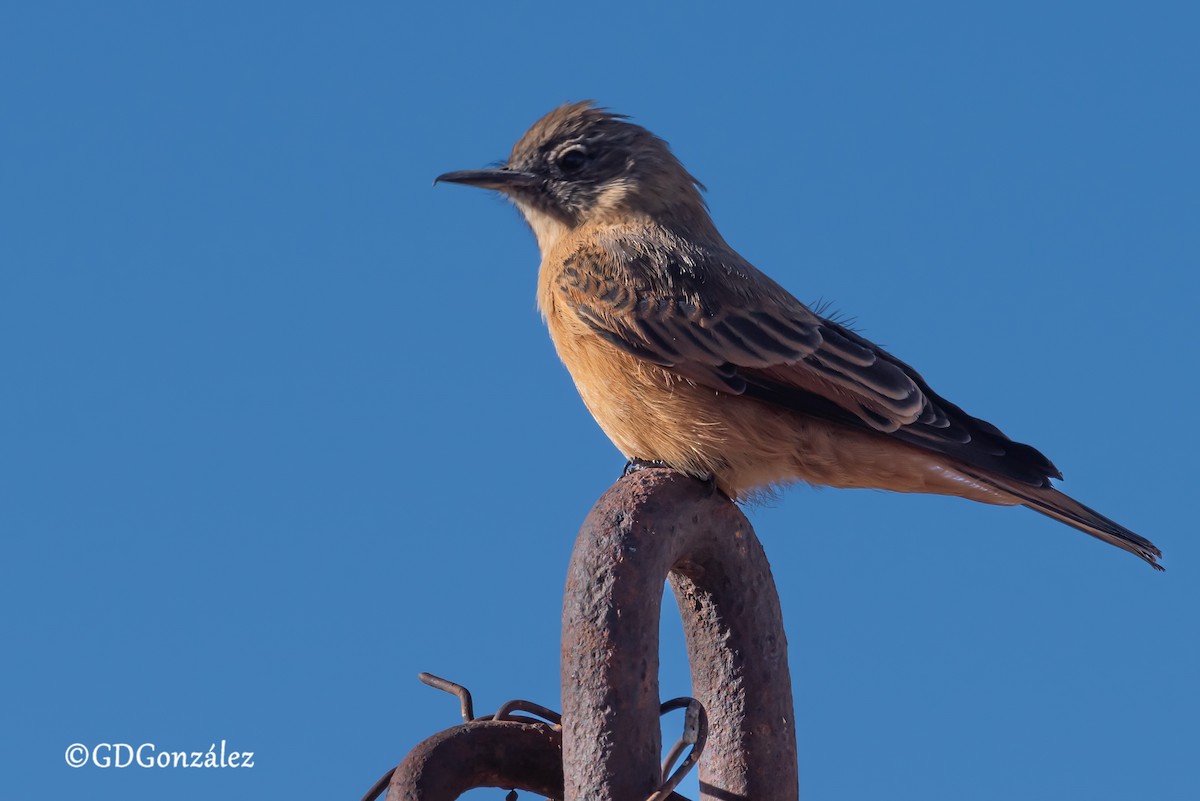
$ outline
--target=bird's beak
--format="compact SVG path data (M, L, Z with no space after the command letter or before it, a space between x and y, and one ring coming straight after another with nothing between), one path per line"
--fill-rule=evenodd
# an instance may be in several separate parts
M457 183L505 192L530 187L536 184L539 179L531 174L507 168L494 169L468 170L451 172L440 175L434 180L434 184L442 182Z

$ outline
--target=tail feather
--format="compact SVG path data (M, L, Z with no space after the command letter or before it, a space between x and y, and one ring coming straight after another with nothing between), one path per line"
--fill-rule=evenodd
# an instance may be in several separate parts
M977 474L973 471L965 471L973 478L1013 496L1026 507L1057 520L1139 557L1159 571L1165 570L1157 561L1162 555L1161 550L1151 542L1056 489L1024 486L1019 483Z

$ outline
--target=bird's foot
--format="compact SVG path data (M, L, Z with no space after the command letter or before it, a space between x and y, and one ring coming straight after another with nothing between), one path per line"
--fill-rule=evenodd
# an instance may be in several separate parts
M649 460L636 458L628 460L622 473L622 478L637 472L648 469L674 469L667 463L661 460ZM719 493L723 495L717 483L715 475L711 472L700 476L691 476L707 486L709 497Z
M648 460L637 458L632 458L627 461L622 474L623 478L641 470L661 468L671 469L669 465L665 462L660 460Z

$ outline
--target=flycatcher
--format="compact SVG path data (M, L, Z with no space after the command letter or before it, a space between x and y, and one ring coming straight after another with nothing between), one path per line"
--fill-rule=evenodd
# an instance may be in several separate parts
M558 352L594 418L627 459L660 462L690 476L712 481L734 501L787 482L950 495L993 504L1026 506L1134 554L1159 569L1160 550L1150 542L1057 490L1050 483L1062 474L1043 454L937 395L914 369L853 331L815 313L734 251L713 226L698 183L658 136L588 102L565 105L544 116L516 143L506 164L499 168L446 173L436 179L500 191L517 206L536 236L541 255L537 300Z

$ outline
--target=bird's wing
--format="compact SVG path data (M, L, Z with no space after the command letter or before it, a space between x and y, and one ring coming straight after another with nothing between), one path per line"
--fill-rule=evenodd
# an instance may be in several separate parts
M693 251L680 258L677 241L671 248L614 251L611 247L595 246L579 250L569 258L558 276L557 294L595 334L624 351L719 392L742 395L847 425L871 430L1041 488L1061 475L1045 456L1032 447L1008 439L997 427L971 416L934 393L916 371L861 336L818 315L731 251Z

